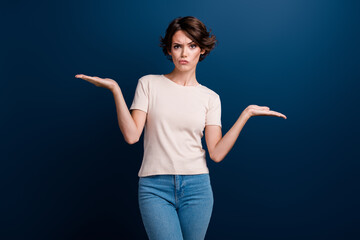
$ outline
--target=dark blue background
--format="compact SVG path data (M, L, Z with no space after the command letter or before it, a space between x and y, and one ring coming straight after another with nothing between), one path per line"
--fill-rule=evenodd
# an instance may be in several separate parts
M251 118L246 124L232 150L221 163L208 162L215 200L213 212L206 239L360 239L359 224L359 170L358 137L359 133L360 27L360 1L313 0L191 1L45 1L35 3L31 1L6 1L1 4L1 83L0 92L2 145L1 143L0 191L1 239L146 239L137 202L138 171L142 161L143 139L135 145L126 144L118 127L115 105L111 92L74 77L78 73L115 79L119 84L129 107L132 101L138 79L143 75L169 73L174 65L166 59L158 45L170 21L176 17L191 15L199 18L217 37L219 44L197 68L197 81L218 93L222 102L223 135L229 130L243 110L250 104L267 106L286 115L288 119L260 116Z

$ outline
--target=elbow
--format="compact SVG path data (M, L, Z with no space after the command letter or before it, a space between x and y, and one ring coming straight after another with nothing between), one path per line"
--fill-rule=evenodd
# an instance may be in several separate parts
M221 158L218 156L214 154L209 154L211 159L215 162L218 163L222 161L224 159L222 158Z
M137 143L139 140L139 138L125 138L125 141L130 145Z
M219 163L224 159L214 158L213 158L213 161L217 163Z

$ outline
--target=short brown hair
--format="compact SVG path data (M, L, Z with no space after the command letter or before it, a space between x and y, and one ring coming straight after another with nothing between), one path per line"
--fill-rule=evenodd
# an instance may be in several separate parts
M213 50L218 41L217 41L215 36L211 33L211 29L207 30L206 26L198 19L192 16L188 16L184 17L179 17L174 19L169 25L166 31L165 37L163 39L160 35L160 45L159 45L162 49L166 57L171 61L172 59L168 52L171 52L172 36L179 30L183 30L186 35L197 44L200 48L205 50L205 53L200 55L199 61L204 60L207 55Z

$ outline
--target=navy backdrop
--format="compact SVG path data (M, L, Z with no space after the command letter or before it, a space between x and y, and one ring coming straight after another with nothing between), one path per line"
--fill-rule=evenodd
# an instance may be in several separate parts
M359 224L359 171L358 136L359 132L360 28L360 2L335 0L171 1L64 1L2 1L1 6L1 80L0 95L1 113L0 228L0 239L146 239L137 202L138 171L142 161L143 139L133 145L128 145L124 140L118 126L115 105L111 92L74 77L78 73L115 79L119 84L129 107L132 101L138 79L143 75L169 73L174 65L165 58L158 44L171 20L176 17L192 15L199 18L217 36L218 45L205 61L197 65L197 81L218 93L222 102L223 135L229 130L243 110L250 104L267 106L286 115L288 119L260 116L251 118L246 124L232 150L221 163L214 163L207 157L214 194L214 208L206 239L360 239Z

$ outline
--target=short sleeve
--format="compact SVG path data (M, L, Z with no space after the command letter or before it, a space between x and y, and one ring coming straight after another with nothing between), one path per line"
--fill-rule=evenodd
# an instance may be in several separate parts
M138 80L137 88L136 86L136 88L134 97L130 110L135 109L139 109L147 113L148 112L149 96L149 90L148 81L143 77Z
M215 95L217 96L211 98L209 102L209 106L208 110L206 114L206 118L205 125L218 125L221 127L222 127L221 122L221 103L220 98L218 94Z

